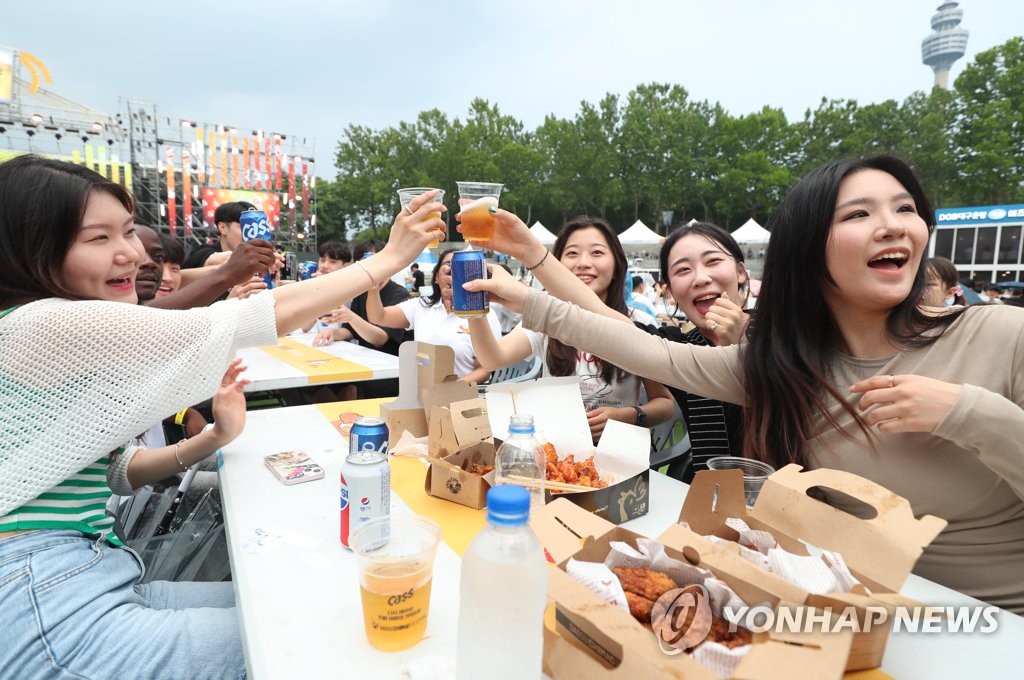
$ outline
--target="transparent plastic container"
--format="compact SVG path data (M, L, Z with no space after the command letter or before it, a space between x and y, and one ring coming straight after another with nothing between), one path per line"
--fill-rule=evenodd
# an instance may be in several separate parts
M528 525L530 504L529 495L523 487L506 485L493 487L487 495L487 525L472 541L462 560L457 646L456 679L461 680L484 678L491 680L512 680L533 679L542 677L543 621L547 598L548 568L541 544Z
M495 481L497 485L510 484L526 485L531 495L531 507L535 509L544 505L544 496L543 485L546 478L544 459L540 443L535 435L533 415L517 415L510 416L509 435L499 448L496 455ZM524 483L524 479L534 481Z

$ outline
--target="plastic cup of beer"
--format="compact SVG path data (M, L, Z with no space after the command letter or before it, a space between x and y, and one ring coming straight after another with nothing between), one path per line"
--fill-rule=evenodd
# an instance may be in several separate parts
M459 193L459 203L463 237L469 242L475 244L485 243L493 239L497 219L488 211L490 207L498 207L498 201L504 184L473 182L457 182Z
M760 461L734 456L718 456L707 460L707 467L711 470L728 470L739 469L743 474L745 500L746 506L753 506L760 491L767 477L776 471L772 466Z
M437 188L421 187L412 187L408 188L402 188L397 191L400 201L401 207L404 211L412 199L425 193L432 191L438 192L437 196L432 200L435 202L443 202L445 191ZM428 244L427 248L434 248L439 246L439 238ZM432 212L428 214L429 217L443 218L441 212Z
M370 645L384 651L397 651L411 647L423 639L427 626L434 560L441 533L440 525L429 519L411 515L407 516L385 516L367 522L350 537L350 546L357 557L365 632Z

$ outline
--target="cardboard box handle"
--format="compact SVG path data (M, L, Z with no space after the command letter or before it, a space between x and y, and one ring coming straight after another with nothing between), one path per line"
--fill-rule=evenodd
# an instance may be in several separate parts
M849 472L826 468L803 470L802 466L790 463L772 476L778 481L791 489L804 493L811 499L819 501L807 491L815 487L834 490L847 495L871 507L880 516L894 511L912 513L909 502L877 483Z
M937 516L926 515L916 518L909 501L876 483L850 472L826 468L821 468L804 471L801 465L789 464L769 477L769 482L773 482L804 495L809 499L863 522L883 528L887 533L898 526L904 541L909 537L917 545L923 547L932 541L948 523ZM862 517L824 503L807 492L814 487L838 491L870 507L876 514L872 517ZM913 532L913 536L903 533L908 531Z

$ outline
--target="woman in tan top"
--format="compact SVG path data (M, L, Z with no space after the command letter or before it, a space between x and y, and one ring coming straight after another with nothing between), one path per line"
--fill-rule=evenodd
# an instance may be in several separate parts
M935 219L923 190L908 165L890 156L827 163L797 183L772 218L762 290L746 344L723 347L699 347L668 342L520 285L501 275L466 287L491 290L507 306L524 310L523 324L569 343L585 343L595 353L629 371L717 399L745 405L745 455L780 466L788 463L847 470L874 480L909 500L916 514L934 514L948 520L948 526L926 550L915 569L918 574L1020 614L1024 609L1024 311L1000 306L981 306L943 311L918 306L924 284L923 258ZM490 246L526 262L538 261L541 249L516 227L514 218L499 211L499 232ZM566 279L548 290L600 313ZM977 356L1000 357L994 361L978 362Z

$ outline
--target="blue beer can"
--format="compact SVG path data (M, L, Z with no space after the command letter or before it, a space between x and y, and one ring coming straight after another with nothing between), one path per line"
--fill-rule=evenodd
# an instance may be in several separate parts
M379 417L360 417L354 422L349 435L350 454L370 454L387 455L389 434L388 428L384 419Z
M308 260L299 263L298 268L299 276L300 280L309 280L318 269L318 264L316 261Z
M273 236L266 213L263 210L253 209L242 211L239 221L241 227L242 237L244 241L249 241L257 239L263 239L273 244ZM274 288L274 276L269 272L263 277L268 289Z
M462 284L469 281L486 278L486 266L484 254L481 250L470 250L455 251L450 261L453 291L453 313L460 317L472 317L486 315L489 311L489 307L487 293L483 291L471 292L463 289Z

